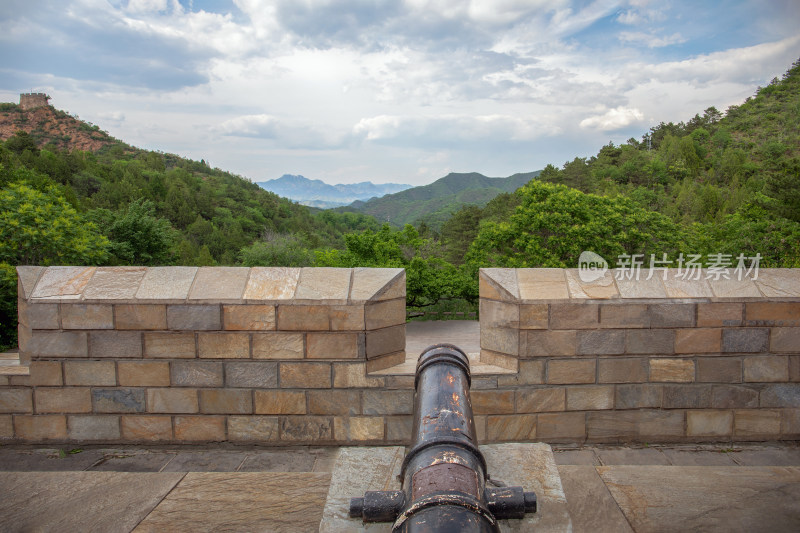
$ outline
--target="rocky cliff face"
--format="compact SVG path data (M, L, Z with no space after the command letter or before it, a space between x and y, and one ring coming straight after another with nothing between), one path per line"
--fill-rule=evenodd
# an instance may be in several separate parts
M106 146L113 145L119 142L99 128L77 119L63 111L57 110L51 106L43 106L28 110L23 110L20 106L13 104L2 104L0 111L0 140L5 141L19 131L24 131L28 133L36 140L38 145L42 147L50 143L65 151L77 150L95 152Z

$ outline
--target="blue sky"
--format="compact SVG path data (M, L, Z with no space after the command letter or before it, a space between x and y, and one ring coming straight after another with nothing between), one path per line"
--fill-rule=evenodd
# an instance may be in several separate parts
M800 55L800 3L795 0L727 1L585 0L229 0L4 0L0 5L0 101L17 101L19 92L47 91L53 105L94 123L130 144L194 158L261 182L289 172L338 184L364 181L427 184L450 172L476 171L491 176L506 176L593 154L604 144L639 137L658 122L686 120L712 105L724 111L787 70Z

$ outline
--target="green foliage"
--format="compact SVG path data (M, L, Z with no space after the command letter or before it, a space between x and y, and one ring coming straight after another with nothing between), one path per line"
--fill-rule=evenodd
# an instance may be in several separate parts
M0 351L4 351L10 348L16 347L17 337L17 277L15 267L6 262L0 262Z
M171 264L175 261L173 246L176 237L173 229L167 220L155 217L155 206L152 201L140 199L130 203L125 211L115 218L109 227L107 235L111 242L110 250L118 264L126 264L151 266Z
M239 255L241 264L248 267L259 266L275 266L296 267L311 266L315 259L314 253L309 249L307 241L300 236L289 234L279 234L267 233L262 240L256 242L249 246L242 248Z

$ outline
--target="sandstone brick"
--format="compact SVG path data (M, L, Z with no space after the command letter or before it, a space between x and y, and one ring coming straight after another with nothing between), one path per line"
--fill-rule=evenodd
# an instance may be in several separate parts
M649 305L650 322L651 328L693 327L695 324L695 315L696 311L695 304L685 304L665 303L663 304L653 304Z
M569 411L583 411L592 410L613 409L614 405L614 387L609 385L597 385L599 386L568 387L566 391L566 409Z
M406 302L404 297L399 299L389 300L373 303L366 304L364 308L364 327L368 330L380 329L405 323L406 315ZM355 320L347 328L342 327L334 328L333 315L332 318L332 329L362 329L351 327L358 324L358 314L355 314Z
M630 411L596 411L587 413L586 430L588 440L598 442L608 442L631 441L646 442L661 441L666 442L682 439L684 432L684 415L682 411L632 410Z
M487 415L478 415L474 417L475 430L478 442L485 442L487 437L487 433L486 429L487 425Z
M201 361L175 361L171 363L171 382L173 386L208 387L221 387L223 384L223 366L221 362Z
M404 351L400 351L392 354L386 354L369 359L366 363L366 370L368 374L373 373L403 364L406 359L406 355Z
M40 276L30 297L35 298L75 299L80 297L87 284L94 274L98 267L60 266L53 266L45 269Z
M278 385L278 362L259 361L255 362L225 362L225 383L227 387L262 388L276 388Z
M523 355L527 357L537 357L564 356L575 355L577 351L577 332L573 330L553 331L549 330L520 332L525 338Z
M755 408L759 406L759 392L757 389L745 386L733 385L718 385L713 387L712 394L712 398L710 407L723 409L732 408Z
M697 303L697 327L704 327L741 326L743 322L744 303Z
M85 300L110 300L133 299L147 269L146 267L117 266L113 267L99 267L85 289L83 295Z
M565 412L563 413L547 413L538 415L536 431L536 438L544 441L565 440L573 440L577 439L582 442L586 435L586 415L581 412Z
M307 333L307 357L313 359L358 359L363 349L360 345L358 333Z
M183 358L195 358L196 354L195 334L190 332L184 333L144 333L144 353L147 358L168 358L172 359Z
M66 417L63 415L14 415L14 427L17 438L28 441L38 442L48 440L63 440L67 439L67 430Z
M60 386L63 384L61 363L56 361L31 361L29 368L29 373L32 386Z
M120 417L111 415L76 415L68 417L69 438L73 440L82 441L101 441L116 440L120 439Z
M224 330L244 330L259 331L276 330L275 306L271 305L222 305Z
M643 358L600 358L598 361L598 383L633 383L646 382L648 377L648 361Z
M788 381L789 372L788 363L788 357L776 355L766 355L762 356L752 356L744 357L743 364L743 373L745 382L783 382Z
M219 359L223 358L234 359L246 359L250 358L250 341L249 334L245 333L198 333L198 356L201 358L210 358Z
M230 416L228 419L228 440L232 441L263 442L277 441L279 437L279 430L278 417L262 416Z
M497 300L519 300L520 297L517 278L518 269L482 268L479 271L479 293L481 298L487 298ZM568 297L563 272L560 272L563 286L563 297Z
M363 305L341 305L339 306L330 306L329 311L330 330L335 331L361 331L365 329L365 309ZM394 301L402 303L401 319L399 321L397 316L393 316L392 313L385 312L385 316L382 320L380 312L375 318L376 323L383 323L387 326L393 325L405 322L405 300L396 300Z
M302 301L316 302L322 300L339 303L346 303L350 290L350 283L352 275L352 269L346 268L302 268L297 288L295 294L295 300Z
M294 296L299 278L301 269L289 267L255 267L250 269L250 273L243 297L249 301L263 301L290 300Z
M86 388L36 388L34 396L35 406L37 414L61 413L87 413L92 411L92 405L90 389Z
M564 388L535 388L533 389L521 389L516 391L516 413L524 413L557 412L566 410L566 396Z
M519 361L516 355L512 355L490 351L491 350L481 349L479 355L479 360L481 364L491 365L516 372L518 369L518 363ZM401 364L405 361L402 361L397 364ZM368 371L370 370L368 361Z
M309 414L318 415L344 415L351 416L361 414L361 392L354 390L316 390L307 392L308 398L308 410Z
M9 378L8 385L14 387L31 387L29 375L19 374L15 375L5 376Z
M665 385L663 388L663 397L662 408L667 409L681 408L688 409L697 409L708 408L712 406L712 387L709 385L703 385L692 384L688 385Z
M292 414L306 414L306 397L304 392L300 391L260 390L254 391L255 403L255 414L285 415Z
M22 311L22 306L20 306L20 311L19 316L20 322L32 329L59 329L58 304L39 304L33 303L25 306L24 314Z
M576 384L595 383L596 365L595 360L591 359L589 360L549 360L547 364L547 383L552 384Z
M32 401L32 391L29 389L0 389L0 413L25 413L29 414L33 412Z
M674 352L675 336L675 330L667 329L650 329L648 330L628 330L626 333L626 352L633 354L649 354L670 355Z
M600 355L621 354L625 352L625 330L587 330L577 332L578 350L578 355Z
M115 386L117 383L116 379L115 364L113 361L66 361L64 364L64 376L65 384L71 386Z
M742 381L742 362L740 358L716 357L697 358L697 381L702 382L729 383L738 383Z
M116 388L114 389L92 389L92 397L94 405L94 411L98 413L136 413L145 411L145 394L144 389L132 388Z
M600 306L593 304L580 304L564 303L550 305L550 328L555 330L572 329L593 329L599 326L599 310Z
M89 344L90 356L94 358L141 358L143 353L142 340L142 333L135 331L94 331L89 334Z
M680 329L676 330L675 345L675 353L685 354L694 353L719 353L721 350L721 330L713 328L697 328L695 329Z
M366 332L366 357L369 359L383 355L392 353L405 351L405 324Z
M199 410L197 389L157 388L159 389L147 389L147 411L151 413L167 413L172 414L197 413Z
M490 391L475 391L471 392L470 397L474 414L495 414L514 413L514 391ZM369 408L365 400L365 410Z
M116 329L123 330L167 330L167 324L166 305L152 305L138 304L132 305L114 305Z
M471 390L494 390L498 388L497 381L497 376L475 376L473 375L471 379Z
M333 439L332 422L329 417L313 416L288 416L282 418L280 424L280 435L282 441L293 442L312 442L329 441Z
M363 391L363 414L370 415L400 415L413 413L413 401L414 395L413 391L397 390L393 391L377 390ZM474 405L474 396L473 398L473 407Z
M200 409L201 413L216 414L253 414L253 409L252 394L250 390L240 389L203 389L199 391Z
M339 388L368 388L383 387L385 383L384 377L366 376L366 365L363 363L333 363L334 381L334 387Z
M138 300L183 301L187 298L198 269L197 267L149 267L146 272L136 292L135 296Z
M11 415L0 415L0 441L13 439L14 435L13 416Z
M613 273L609 271L602 272L599 278L591 281L586 281L582 280L577 268L565 269L566 279L571 299L592 299L596 300L605 299L616 299L620 298L620 294L616 286Z
M279 376L281 388L331 388L331 365L328 363L293 363L283 362L279 364Z
M118 369L118 377L120 386L131 386L135 387L144 386L153 386L162 387L171 385L169 362L153 361L121 361L117 363Z
M130 415L121 417L121 426L122 438L126 440L135 442L142 441L150 442L167 441L172 440L172 421L170 416L154 416L144 415L138 416Z
M249 268L235 267L200 267L197 272L194 282L189 292L188 299L193 300L225 302L231 302L236 303L242 299L249 274Z
M722 333L722 352L727 353L746 353L763 352L767 351L769 343L769 328L737 328L735 329L724 329Z
M547 329L549 324L549 304L523 304L519 306L519 329Z
M748 326L800 326L800 302L747 302L745 308L745 321Z
M114 329L114 323L112 306L108 305L78 304L61 304L61 320L62 328L71 330L80 329Z
M647 305L643 304L628 304L609 304L600 306L600 327L605 328L650 328L650 316Z
M781 409L781 430L783 438L795 439L796 436L800 435L800 409Z
M616 386L615 395L615 406L617 410L628 409L659 408L662 406L663 389L662 385L649 384L628 384Z
M537 416L532 414L523 415L496 415L487 417L487 438L489 442L497 442L510 441L514 442L525 441L531 441L537 439Z
M221 416L176 416L174 419L174 431L175 439L181 441L221 441L225 440L225 417Z
M516 269L515 273L513 269L491 269L490 275L498 285L500 285L513 295L518 291L520 300L569 299L569 291L567 285L566 270L558 268L527 268L523 269ZM517 279L513 280L514 273Z
M794 382L800 382L800 356L789 356L789 381Z
M28 350L34 358L61 357L88 357L88 335L86 332L72 331L46 331L34 330L28 344Z
M650 359L650 382L692 382L695 378L695 366L694 361L686 359Z
M518 304L484 299L480 299L480 305L481 329L485 328L502 328L519 329L519 324L520 311Z
M800 327L782 327L771 329L770 348L772 352L785 353L800 353Z
M739 437L747 439L756 438L766 438L775 439L781 434L781 412L777 410L753 409L755 410L738 410L734 411L734 437Z
M514 356L518 355L520 351L520 330L508 328L488 327L481 325L480 332L480 345L483 350L497 352Z
M254 359L302 359L305 355L305 346L304 335L301 333L289 333L277 332L275 333L257 333L253 334L252 349Z
M326 331L330 329L329 308L324 305L279 305L277 308L277 329L283 331Z
M357 301L367 300L372 301L380 301L406 297L406 279L405 270L400 268L354 268L350 292L350 301Z
M514 375L501 375L497 377L497 384L499 387L520 385L541 384L545 382L545 360L520 360L519 363L518 373Z
M413 390L414 386L415 376L411 375L390 375L385 377L385 389L400 389Z
M413 422L413 417L409 416L395 416L386 418L386 437L387 443L391 443L410 444L412 438Z
M774 384L765 386L761 391L760 396L760 407L778 407L795 408L800 407L800 385L792 383L790 384L782 383L780 384Z
M169 330L186 330L195 331L202 330L206 331L211 330L218 330L222 329L221 314L219 305L167 305L167 321Z
M686 411L687 425L687 437L727 437L732 435L733 425L733 413L728 410L704 410Z
M377 441L384 441L384 421L383 417L355 417L334 417L334 435L337 441L350 441L354 442Z

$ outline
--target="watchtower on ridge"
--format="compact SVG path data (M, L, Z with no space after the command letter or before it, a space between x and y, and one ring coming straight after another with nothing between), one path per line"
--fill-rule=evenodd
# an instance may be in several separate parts
M28 110L43 106L49 105L48 100L52 98L44 93L20 93L20 107L24 110Z

